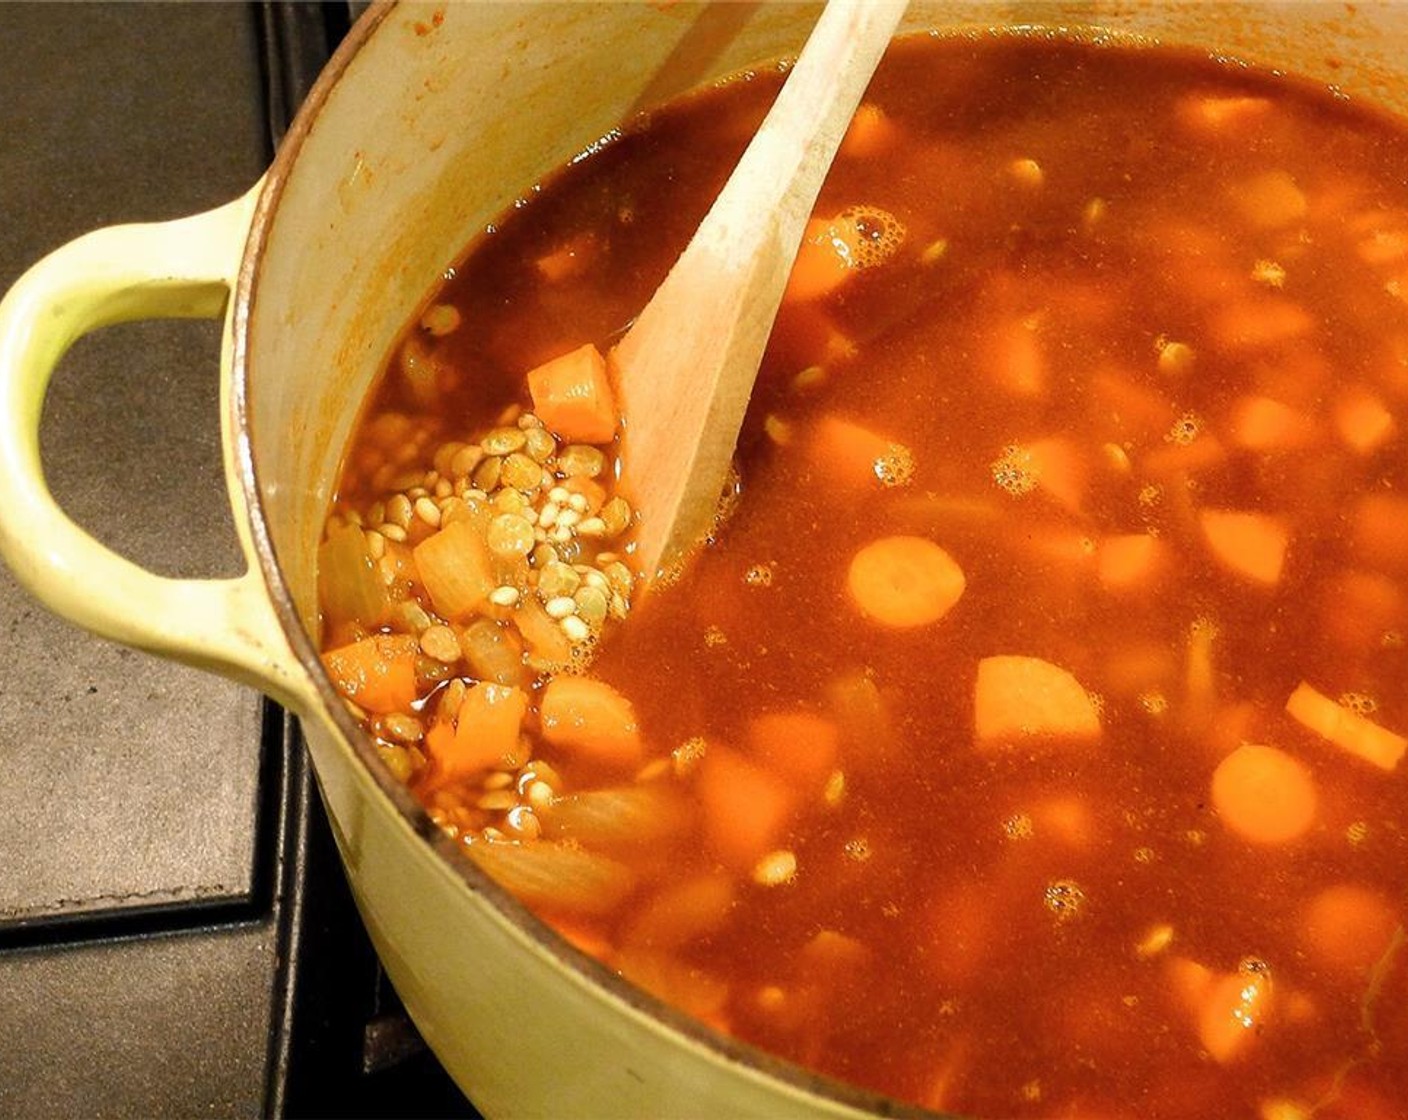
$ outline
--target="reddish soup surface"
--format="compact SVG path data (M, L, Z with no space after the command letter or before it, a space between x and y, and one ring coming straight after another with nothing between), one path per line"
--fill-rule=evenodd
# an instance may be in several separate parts
M822 1072L924 1106L983 1116L1373 1118L1408 1116L1403 732L1408 732L1408 503L1402 426L1408 389L1408 142L1398 124L1291 80L1176 53L1026 37L902 40L887 57L820 199L747 419L728 516L676 586L639 596L629 560L630 495L612 495L616 419L600 358L664 275L776 91L778 72L724 84L639 121L545 183L469 249L398 348L356 434L322 551L328 668L395 768L466 851L581 948L707 1023Z

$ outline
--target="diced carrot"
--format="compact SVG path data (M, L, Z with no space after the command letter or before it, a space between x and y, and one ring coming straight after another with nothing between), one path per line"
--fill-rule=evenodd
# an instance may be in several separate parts
M379 714L408 711L416 696L415 666L419 643L414 636L378 634L324 653L323 662L334 684L343 695L367 711Z
M1168 959L1165 970L1169 980L1169 990L1182 1007L1191 1012L1196 1012L1203 1004L1214 980L1214 971L1196 961L1183 957L1175 956Z
M416 569L437 613L449 621L466 621L478 612L497 583L485 536L468 520L454 520L443 526L441 530L417 545L413 552Z
M849 567L847 584L850 595L864 616L888 627L902 629L926 625L938 621L957 603L965 588L965 577L960 567L946 551L928 539L914 536L891 536L874 541L857 552Z
M1375 565L1398 571L1408 569L1408 499L1394 494L1374 493L1362 497L1355 508L1353 527L1353 546L1358 553Z
M733 876L723 871L711 871L665 886L654 896L642 904L629 926L625 938L626 942L661 949L671 949L717 932L726 925L737 901L737 887Z
M809 784L821 783L835 767L839 751L840 735L838 727L832 721L805 711L768 712L750 721L747 734L748 744L752 757L767 764L781 775Z
M1396 264L1408 256L1408 230L1401 228L1381 227L1370 230L1356 245L1357 256L1367 264L1375 266Z
M895 144L900 131L891 118L873 103L865 102L858 107L842 140L839 152L841 157L867 159L874 157Z
M1161 478L1177 474L1195 474L1221 465L1227 459L1227 452L1221 443L1210 433L1203 432L1187 443L1168 442L1139 458L1139 466L1150 474Z
M826 486L840 485L853 488L870 487L878 488L907 471L913 471L913 455L907 447L854 422L828 413L816 423L810 448L814 469L820 473Z
M1218 973L1195 961L1182 957L1168 958L1165 968L1171 993L1192 1017L1194 1028L1203 1047L1214 1060L1221 1064L1235 1059L1256 1036L1268 1015L1271 992L1271 978L1267 969L1243 967L1232 973Z
M1103 667L1103 677L1110 690L1131 696L1152 690L1161 691L1170 687L1176 679L1178 666L1175 652L1166 642L1146 641L1131 641L1110 651Z
M539 365L526 375L534 411L547 427L565 441L597 444L609 442L615 434L617 419L614 400L604 358L593 344L585 344L577 349Z
M1060 795L1042 798L1028 810L1038 841L1053 839L1064 847L1081 851L1088 850L1094 845L1095 833L1093 817L1088 804L1077 795Z
M1348 568L1327 582L1319 613L1320 622L1326 633L1346 646L1357 647L1378 643L1386 632L1408 625L1408 596L1391 577L1375 572Z
M1280 580L1290 536L1289 529L1282 520L1265 514L1227 510L1204 510L1198 515L1202 532L1215 558L1230 571L1262 585L1273 586Z
M1301 682L1286 702L1286 711L1296 721L1340 748L1386 771L1395 770L1408 748L1408 740L1334 701L1305 682Z
M1256 451L1281 451L1301 449L1316 443L1317 433L1314 423L1300 411L1270 397L1253 395L1242 398L1234 408L1230 424L1231 441L1245 449Z
M1265 229L1281 228L1302 220L1308 211L1306 196L1289 173L1279 170L1260 174L1233 187L1233 200L1245 219L1255 226Z
M1211 620L1199 618L1189 626L1185 660L1185 691L1184 714L1185 722L1193 729L1201 732L1212 719L1217 698L1216 693L1217 680L1214 659L1214 650L1219 630Z
M605 682L585 677L561 674L552 679L543 690L539 701L540 721L543 737L551 745L601 764L624 768L636 766L642 760L643 749L639 727L633 707L627 699Z
M1158 538L1145 533L1109 536L1103 539L1098 546L1097 572L1100 584L1114 591L1149 590L1164 560L1167 546Z
M1244 95L1190 95L1180 99L1175 110L1177 119L1191 130L1211 135L1235 134L1242 135L1247 128L1265 120L1273 104L1268 98Z
M1059 567L1062 574L1083 573L1095 558L1098 550L1095 540L1079 528L1063 523L1054 524L1014 519L1010 525L1015 546ZM1059 574L1048 569L1048 575Z
M959 881L936 893L926 908L921 931L927 937L922 943L924 964L933 977L946 988L960 987L972 982L996 946L997 937L1002 931L995 895L989 884Z
M1039 658L1014 655L1001 655L984 658L979 662L975 690L975 728L978 741L986 745L1000 744L1037 737L1047 737L1078 741L1090 741L1100 737L1101 727L1098 711L1088 692L1069 671Z
M1213 807L1227 826L1244 838L1258 844L1281 844L1303 836L1314 823L1319 805L1314 781L1304 766L1286 752L1270 746L1244 744L1227 755L1217 766L1212 776L1211 791Z
M1061 437L1047 437L1023 445L1036 478L1037 487L1071 512L1081 512L1089 469L1086 460L1074 441Z
M425 792L432 792L490 769L513 770L528 760L528 751L521 738L521 728L528 704L528 697L520 688L481 682L468 689L457 713L453 738L447 739L441 732L425 741L433 766L425 784Z
M1223 346L1234 349L1259 349L1287 342L1308 334L1316 321L1302 306L1284 298L1265 296L1236 299L1220 307L1212 316L1209 326L1213 335Z
M1037 333L1039 322L1033 317L1004 319L995 325L987 341L986 363L996 385L1018 397L1031 398L1045 393L1048 377L1045 355Z
M536 260L535 267L541 277L549 283L556 283L582 275L593 262L598 248L598 243L595 233L588 232L576 235Z
M1302 922L1302 938L1308 950L1321 962L1337 969L1360 973L1367 972L1388 950L1396 932L1402 927L1403 917L1382 893L1370 887L1351 882L1328 887L1317 894L1306 907Z
M783 303L818 299L830 294L853 277L858 268L857 245L861 233L854 221L846 220L844 216L832 219L813 217L805 227L803 237L783 298Z
M1269 974L1240 971L1216 977L1210 984L1197 1020L1198 1037L1203 1047L1215 1061L1224 1064L1237 1058L1256 1037L1268 1014L1271 991Z
M1122 371L1107 369L1095 373L1090 379L1090 397L1093 418L1101 431L1111 430L1122 436L1140 439L1157 439L1166 433L1177 414L1172 403L1155 390L1138 383L1135 376Z
M796 807L797 793L785 781L726 747L710 744L699 764L697 786L703 812L706 838L711 849L733 868L750 869L762 855L779 846Z
M1221 707L1210 718L1206 734L1206 743L1220 755L1227 753L1243 743L1254 741L1258 738L1263 719L1261 709L1252 701L1243 701Z
M1362 389L1348 392L1334 406L1334 420L1337 433L1350 448L1360 455L1369 455L1391 440L1396 433L1396 420L1377 394Z

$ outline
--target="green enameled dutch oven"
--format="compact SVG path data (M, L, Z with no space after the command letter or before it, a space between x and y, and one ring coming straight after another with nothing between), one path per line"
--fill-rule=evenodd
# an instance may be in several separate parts
M568 946L462 857L379 762L335 695L316 657L315 549L345 440L360 404L395 337L447 264L521 192L633 114L716 77L798 50L818 9L797 3L703 5L587 1L376 6L364 16L323 74L268 174L243 198L180 222L101 229L63 247L28 271L0 305L0 550L21 581L53 610L103 636L235 677L266 692L300 716L360 911L396 987L431 1047L481 1110L491 1117L836 1116L902 1111L890 1102L820 1079L687 1020ZM137 317L222 316L221 395L226 479L248 571L231 580L175 580L152 575L99 545L52 503L40 465L37 428L48 378L64 351L85 331ZM1401 111L1408 109L1408 7L1391 3L931 3L914 0L906 27L948 29L1030 24L1183 43L1287 68Z

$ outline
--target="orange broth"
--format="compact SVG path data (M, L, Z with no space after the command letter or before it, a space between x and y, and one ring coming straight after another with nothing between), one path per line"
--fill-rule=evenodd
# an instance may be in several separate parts
M631 596L629 618L607 621L585 674L608 684L629 708L600 750L553 742L543 672L511 632L510 749L452 772L446 751L467 738L435 711L454 679L477 702L475 668L454 656L437 664L411 636L388 691L405 711L361 711L388 757L473 857L582 947L625 975L730 1034L835 1077L931 1108L988 1117L1408 1117L1408 965L1402 952L1408 871L1402 734L1408 731L1408 143L1400 124L1293 80L1170 51L1078 44L1042 35L898 41L829 179L781 314L738 450L736 500L677 586ZM632 125L526 197L469 249L393 358L350 449L332 525L376 503L530 403L524 373L591 340L605 352L658 285L764 112L780 80L776 72L697 94ZM434 526L385 542L392 600L364 619L331 590L327 647L379 633L424 633L427 622L461 635L472 620L441 618L415 567ZM910 549L914 565L866 574L855 557L878 539L918 538L936 545L961 574L933 603L925 549ZM409 501L466 492L451 455ZM511 611L485 605L498 633L512 631Z

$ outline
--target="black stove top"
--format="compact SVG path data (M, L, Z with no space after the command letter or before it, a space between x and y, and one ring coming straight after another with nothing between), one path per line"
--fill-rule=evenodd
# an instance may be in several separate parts
M0 630L6 645L0 676L0 740L6 764L0 787L0 1075L0 1116L472 1116L476 1115L425 1049L383 977L353 908L294 724L251 690L91 638L45 613L0 569ZM348 4L6 4L0 14L0 290L47 251L97 225L180 217L224 202L247 189L266 166L289 118L352 15ZM51 487L70 514L116 550L166 575L233 575L241 566L220 475L217 324L185 321L115 326L81 341L59 366L45 410L41 438Z

